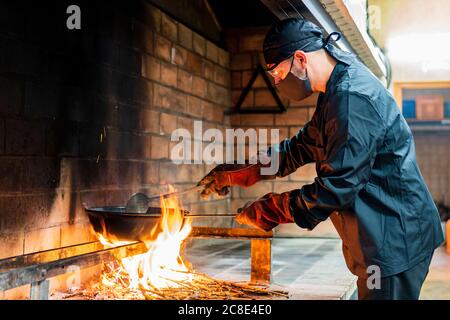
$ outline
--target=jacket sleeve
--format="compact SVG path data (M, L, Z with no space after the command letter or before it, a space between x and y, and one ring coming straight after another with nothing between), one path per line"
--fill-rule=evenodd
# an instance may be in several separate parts
M342 210L352 206L356 196L369 180L370 174L374 161L378 144L383 140L385 130L382 118L368 98L356 93L340 92L331 97L323 109L324 129L324 158L319 162L318 173L313 184L304 185L301 189L290 191L290 210L296 224L303 228L312 229L319 223L327 219L332 212Z
M300 167L308 163L314 162L316 159L316 149L321 148L318 144L318 138L317 140L318 133L316 117L315 114L313 117L296 135L289 139L285 139L277 145L273 146L274 151L278 152L279 166L276 175L278 177L284 177L295 171ZM269 156L273 148L269 148L268 152Z

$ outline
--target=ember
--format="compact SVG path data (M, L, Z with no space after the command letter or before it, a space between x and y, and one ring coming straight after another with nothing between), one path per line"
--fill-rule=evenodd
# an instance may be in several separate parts
M132 289L128 286L123 277L117 277L117 274L123 272L120 266L117 269L106 271L102 282L84 290L79 290L71 294L65 296L65 298L76 297L91 299L136 299L159 300L219 299L223 300L230 299L261 299L277 297L280 298L287 298L287 293L279 290L269 290L264 286L253 285L245 283L239 283L214 279L204 274L197 273L191 270L185 273L191 277L190 281L183 280L165 279L174 285L159 289L154 287L150 289L146 289L142 287L138 289Z

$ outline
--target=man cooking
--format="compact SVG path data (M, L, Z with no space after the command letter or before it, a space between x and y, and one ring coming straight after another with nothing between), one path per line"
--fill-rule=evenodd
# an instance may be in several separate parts
M416 162L414 143L412 134L392 96L375 76L353 55L337 48L329 42L333 35L340 37L340 33L332 33L325 39L320 28L307 20L290 18L277 23L268 32L264 41L263 50L268 72L273 78L275 85L282 94L291 99L299 100L314 92L319 92L316 110L311 120L294 137L285 140L269 149L269 153L278 152L279 168L275 176L263 176L260 169L264 166L261 162L245 165L219 165L198 183L205 186L202 193L205 197L214 192L222 195L228 193L230 185L248 187L261 180L286 176L307 163L316 162L317 176L314 182L292 191L279 194L269 193L259 199L244 206L236 218L238 222L269 230L281 223L295 222L299 227L311 230L319 223L330 217L343 242L343 251L348 268L358 277L358 294L360 299L418 299L434 250L444 241L437 210ZM369 270L380 270L380 285L375 287L368 285Z

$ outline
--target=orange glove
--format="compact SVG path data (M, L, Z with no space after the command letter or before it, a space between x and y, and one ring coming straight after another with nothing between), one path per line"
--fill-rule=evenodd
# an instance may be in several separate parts
M201 197L206 197L214 192L220 195L224 195L228 194L230 190L229 187L234 186L248 187L261 180L274 179L275 175L261 175L260 171L262 166L259 162L255 164L223 164L219 165L209 172L197 185L204 185L205 189L201 193Z
M269 231L279 224L295 222L290 210L289 197L289 192L279 194L269 193L255 201L246 203L243 208L238 209L238 214L235 219L239 224L246 224L267 231Z

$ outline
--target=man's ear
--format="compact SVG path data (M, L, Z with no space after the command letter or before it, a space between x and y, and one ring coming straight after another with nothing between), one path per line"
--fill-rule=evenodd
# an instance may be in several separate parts
M307 57L305 52L301 50L296 50L294 54L294 58L299 62L301 63L302 68L306 68L305 67L307 63Z

